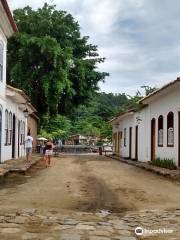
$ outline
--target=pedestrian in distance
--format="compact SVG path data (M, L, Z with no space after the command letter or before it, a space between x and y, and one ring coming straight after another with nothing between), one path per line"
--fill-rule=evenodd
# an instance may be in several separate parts
M99 155L102 155L102 147L100 145L99 150Z
M46 167L50 167L51 165L51 160L53 153L53 148L54 146L51 140L48 140L46 143L44 151L45 153L45 165Z
M33 137L31 136L30 131L29 131L25 139L25 143L26 153L26 160L28 164L31 163L32 159L32 153L33 141Z

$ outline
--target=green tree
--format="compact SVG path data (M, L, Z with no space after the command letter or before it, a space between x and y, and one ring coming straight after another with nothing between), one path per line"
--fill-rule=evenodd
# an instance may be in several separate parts
M145 86L141 86L141 89L142 87L145 91L145 96L149 95L150 94L158 89L157 87L153 87L147 86L143 85Z
M60 138L66 139L67 138L71 135L72 129L72 124L70 120L64 116L59 115L55 116L51 116L45 115L41 120L41 126L40 135L44 137L51 138L55 139L56 140Z
M30 97L33 103L41 115L46 114L51 115L64 114L68 114L78 105L86 102L94 93L98 88L98 82L103 81L108 74L97 70L97 65L105 60L99 56L96 46L89 43L89 37L82 37L80 33L80 28L78 22L69 14L64 11L56 10L56 6L49 6L46 2L43 7L33 11L29 6L22 9L18 9L14 11L14 17L20 32L13 36L8 43L8 83L16 87L23 89Z

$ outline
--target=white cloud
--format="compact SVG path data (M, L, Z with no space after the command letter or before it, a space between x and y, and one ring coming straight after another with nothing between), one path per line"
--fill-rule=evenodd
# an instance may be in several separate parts
M180 7L180 0L174 0L173 1L166 0L93 0L49 0L47 2L56 4L58 9L65 10L69 12L79 21L83 35L89 35L91 43L98 44L100 55L108 59L99 68L110 73L110 77L107 79L105 84L100 84L102 91L125 92L131 94L136 92L141 85L159 86L176 78L180 69L180 27L179 23L180 19L179 11ZM42 6L44 1L42 0L9 0L9 4L13 9L29 5L35 8Z

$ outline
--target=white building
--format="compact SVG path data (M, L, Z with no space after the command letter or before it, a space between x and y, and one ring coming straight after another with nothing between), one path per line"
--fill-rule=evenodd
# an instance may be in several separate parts
M24 111L26 108L30 114L36 110L31 106L29 98L25 95L23 91L6 85L6 61L7 43L7 39L11 36L18 31L8 6L6 0L0 0L0 163L12 158L17 158L25 155L24 142L24 138L27 133L27 118Z
M113 126L113 152L118 155L124 158L132 159L142 161L150 161L158 157L162 159L168 158L173 160L177 166L180 166L180 78L176 78L178 79L164 86L160 89L156 91L144 98L140 102L141 106L140 106L139 110L130 110L122 114L115 118L111 121Z

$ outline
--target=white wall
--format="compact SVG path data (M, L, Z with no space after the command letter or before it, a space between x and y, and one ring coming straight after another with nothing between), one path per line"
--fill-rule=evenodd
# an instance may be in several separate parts
M129 116L125 118L126 119L121 121L123 122L120 122L120 131L122 131L122 144L120 150L120 156L122 156L126 158L130 157L129 156L129 128L132 127L133 127L133 120L134 120L133 116ZM126 129L126 146L124 146L124 129Z
M144 108L140 111L135 113L134 116L134 126L138 126L138 160L144 162L145 160L145 162L150 160L150 150L151 136L151 132L149 124L149 108L147 107ZM137 119L140 119L138 122Z
M5 95L6 81L6 61L7 45L7 40L4 34L1 29L0 27L0 41L2 41L4 47L3 52L3 81L0 81L0 98L3 98L5 101L4 97L5 99Z
M151 161L151 121L154 117L156 121L155 140L155 153L156 157L173 159L178 166L178 157L179 138L178 140L179 130L178 115L180 111L180 82L178 86L169 92L160 97L155 99L155 100L150 102L148 106L144 108L130 116L122 116L119 122L119 128L113 126L113 132L122 131L123 134L122 139L122 145L120 149L120 155L123 157L129 157L129 127L132 127L132 159L136 158L135 157L135 128L138 124L138 160L141 161ZM174 112L174 147L167 147L167 116L169 112ZM161 114L163 117L163 147L158 147L158 119ZM124 128L126 128L127 134L127 144L124 148ZM137 121L137 119L140 119L139 124Z
M12 144L10 145L5 146L5 129L4 131L5 123L5 112L7 108L8 112L12 112L12 114L15 114L16 118L16 124L15 141L15 158L18 158L18 120L26 122L25 123L25 129L27 129L27 121L23 114L22 110L19 109L18 104L14 103L11 99L7 98L6 97L6 101L4 105L3 116L3 126L2 133L3 131L2 149L2 162L4 161L12 158ZM25 156L25 152L24 145L19 145L19 157Z
M119 121L119 126L118 128L114 126L113 127L113 132L118 132L122 131L122 143L120 146L120 156L126 158L130 157L129 156L129 146L130 148L129 139L129 135L130 127L132 127L132 132L131 153L131 158L135 160L135 146L136 130L136 126L138 126L138 160L141 161L149 161L150 157L150 146L149 148L150 140L150 129L148 128L147 127L149 115L149 111L147 107L129 116L123 117ZM126 146L124 146L124 130L126 127ZM138 122L137 119L141 119Z
M1 162L5 161L4 160L3 158L4 152L3 154L4 148L3 150L4 142L4 127L5 109L5 94L6 78L6 57L7 45L7 41L5 36L1 28L0 29L0 41L2 41L4 49L3 50L3 81L0 81L0 105L2 113L2 126L1 143Z
M6 108L10 113L10 111L17 117L16 126L16 142L15 147L16 145L15 154L16 159L18 156L18 120L22 120L26 123L25 128L26 130L27 128L27 122L23 114L22 110L19 109L17 103L15 103L6 96L6 60L7 44L7 40L1 28L0 29L0 41L2 41L4 46L4 50L3 55L4 53L3 60L3 81L0 81L0 106L2 109L2 125L1 144L1 162L5 162L4 161L12 158L12 145L5 146L5 112ZM19 150L20 156L24 156L25 154L25 152L24 145L21 145Z
M150 119L155 118L156 120L156 156L162 158L173 158L177 165L178 163L178 147L179 143L178 134L178 113L180 110L180 86L175 89L169 93L153 102L149 103ZM167 147L167 115L171 110L174 114L174 147ZM158 147L158 118L161 114L163 117L164 134L163 141L163 147ZM149 124L151 124L150 121Z

